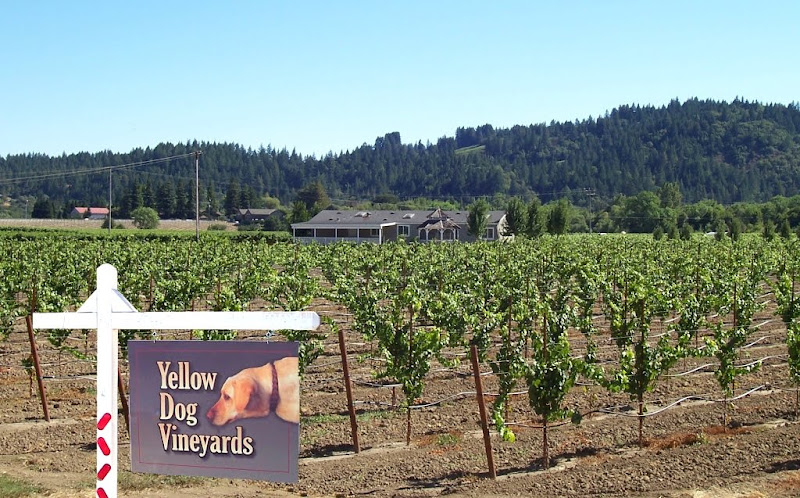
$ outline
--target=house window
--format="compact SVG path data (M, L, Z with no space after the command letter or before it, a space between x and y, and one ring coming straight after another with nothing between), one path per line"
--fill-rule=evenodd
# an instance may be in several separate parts
M406 237L410 235L410 226L408 225L398 225L398 236L406 236Z
M490 240L494 240L495 238L495 231L494 227L486 228L485 239Z
M378 237L379 231L380 230L376 228L372 228L371 230L370 228L370 237Z

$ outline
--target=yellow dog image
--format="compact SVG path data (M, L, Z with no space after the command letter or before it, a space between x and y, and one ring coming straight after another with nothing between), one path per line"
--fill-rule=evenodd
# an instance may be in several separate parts
M299 423L299 381L297 357L286 357L277 361L266 364L260 367L247 368L228 378L222 386L219 399L207 412L206 417L214 426L221 426L240 419L265 417L274 411L279 418L292 423Z

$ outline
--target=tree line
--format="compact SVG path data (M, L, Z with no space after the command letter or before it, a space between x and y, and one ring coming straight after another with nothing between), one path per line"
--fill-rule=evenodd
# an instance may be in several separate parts
M743 202L726 205L708 199L692 203L684 203L677 183L668 183L655 190L643 191L633 196L618 195L611 202L590 208L575 206L566 197L543 205L537 197L527 202L520 198L509 198L505 204L508 227L506 234L536 237L542 234L629 232L634 233L651 233L657 238L663 237L688 239L695 232L712 233L718 237L730 237L736 239L741 234L747 232L761 232L767 240L779 235L789 239L796 232L800 239L800 195L789 197L777 196L764 203Z
M600 117L571 122L555 122L498 128L488 125L458 128L454 137L442 137L434 143L403 144L397 131L349 150L317 157L271 147L247 148L237 144L190 141L176 144L166 143L122 153L107 151L53 156L31 153L0 157L0 193L15 200L25 195L38 200L45 198L64 209L67 204L105 206L109 200L108 170L94 174L78 173L113 166L112 202L124 213L141 200L146 205L153 197L166 205L158 209L168 217L182 217L193 199L194 161L190 156L155 164L131 167L127 165L202 151L200 172L202 210L225 214L236 207L262 207L268 197L288 206L306 185L319 181L333 200L340 202L368 199L390 194L405 200L419 197L468 204L479 198L509 196L548 202L564 197L577 206L588 206L587 189L592 191L593 201L611 203L618 195L633 196L674 182L687 202L711 200L724 204L766 201L776 196L790 196L800 191L800 104L764 104L737 99L732 102L691 99L681 103L675 99L663 107L623 105Z

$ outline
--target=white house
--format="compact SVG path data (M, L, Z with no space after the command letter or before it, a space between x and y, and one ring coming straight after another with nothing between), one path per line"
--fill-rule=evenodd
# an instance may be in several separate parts
M476 239L468 234L467 223L468 211L457 211L447 212L437 208L434 212L415 210L364 210L360 211L348 210L323 210L307 222L291 224L294 239L303 242L311 242L328 243L342 241L382 243L400 238L415 239L423 242L434 241L472 241ZM487 226L483 240L501 240L506 224L505 211L490 211L487 216Z

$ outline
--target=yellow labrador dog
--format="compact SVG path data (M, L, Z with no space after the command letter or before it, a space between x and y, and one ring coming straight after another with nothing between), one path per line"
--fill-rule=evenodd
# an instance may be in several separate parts
M214 426L221 426L233 421L246 418L264 417L273 411L283 420L293 423L299 423L299 381L297 357L286 357L277 361L259 367L247 368L228 378L222 386L219 399L207 412L206 417Z

